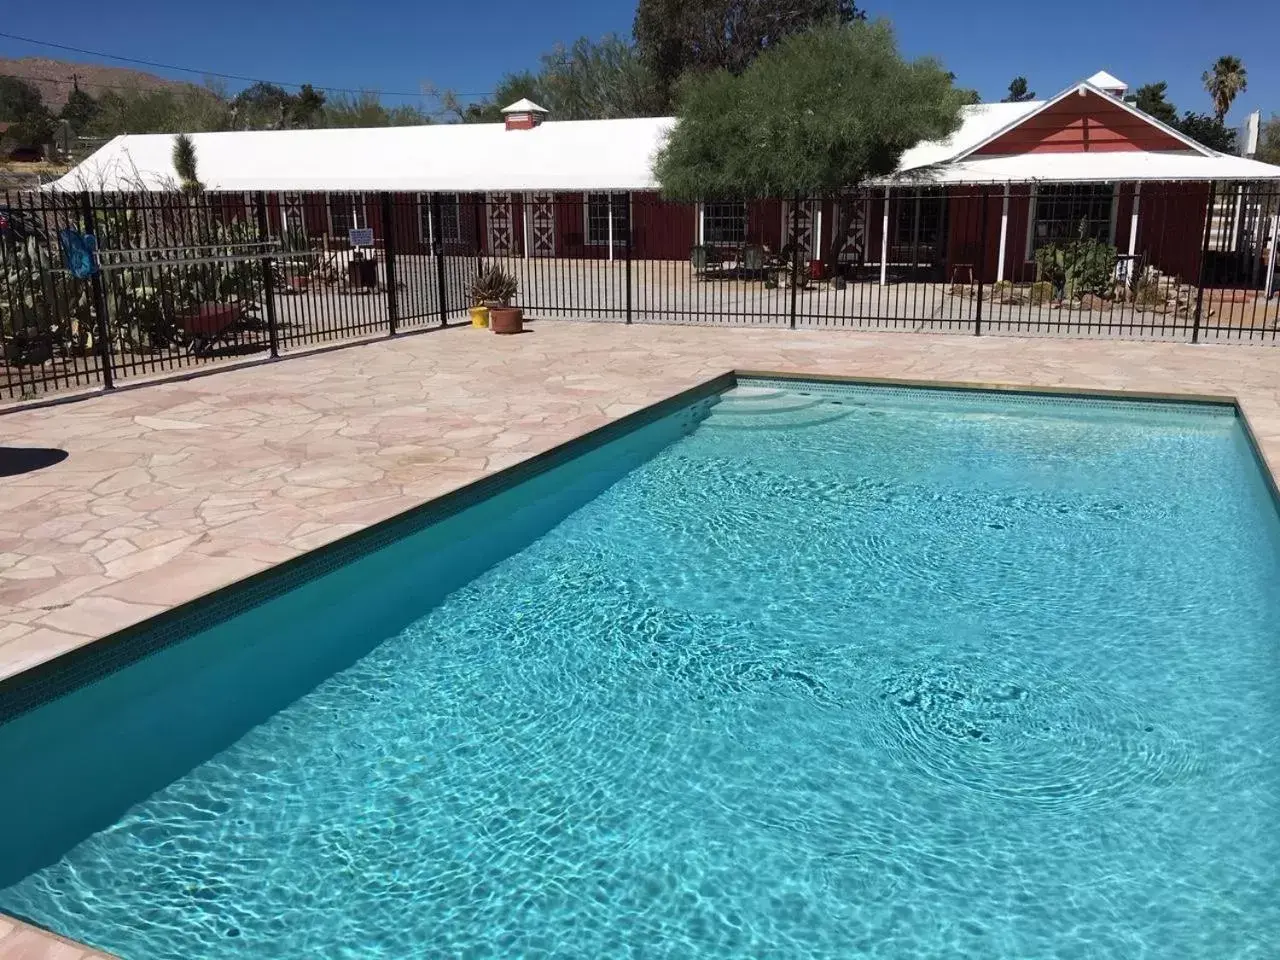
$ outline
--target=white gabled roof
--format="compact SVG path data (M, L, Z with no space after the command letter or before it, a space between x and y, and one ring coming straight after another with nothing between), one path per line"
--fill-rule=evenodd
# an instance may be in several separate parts
M315 191L494 192L533 191L655 190L652 162L675 123L673 117L585 121L551 121L523 130L506 130L504 124L452 124L386 128L204 133L193 134L200 180L212 191ZM981 182L1280 179L1280 167L1218 154L1097 87L1098 74L1044 101L982 104L962 107L962 126L946 140L921 143L905 152L894 180L944 183ZM1185 146L1179 151L981 156L975 152L1067 96L1092 93L1152 124ZM123 191L176 189L178 178L171 159L174 136L161 134L118 136L52 185L50 189ZM526 99L506 107L505 112L535 112L542 109Z
M506 130L504 124L447 124L381 128L193 133L200 179L210 191L336 191L375 190L432 192L576 190L655 190L651 161L674 122L670 117L587 121L548 122L527 130ZM173 189L178 179L172 164L173 134L119 135L55 183L53 189L126 191Z

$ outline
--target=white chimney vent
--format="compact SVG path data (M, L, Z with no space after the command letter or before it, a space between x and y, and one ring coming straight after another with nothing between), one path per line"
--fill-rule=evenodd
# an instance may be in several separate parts
M1121 100L1127 91L1127 84L1104 70L1100 70L1087 80L1089 84Z
M500 110L504 117L505 129L510 130L519 130L530 129L541 124L549 111L525 97Z

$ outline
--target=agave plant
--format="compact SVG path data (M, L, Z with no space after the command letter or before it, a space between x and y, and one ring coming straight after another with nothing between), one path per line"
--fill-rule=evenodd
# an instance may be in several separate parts
M498 266L494 265L484 269L473 279L470 290L473 304L500 305L508 305L518 290L518 280Z

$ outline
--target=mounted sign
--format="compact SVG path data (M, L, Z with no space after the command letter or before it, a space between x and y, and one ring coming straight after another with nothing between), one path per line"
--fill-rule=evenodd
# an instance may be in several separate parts
M374 247L374 232L372 228L349 229L348 234L349 243L352 248L365 247Z

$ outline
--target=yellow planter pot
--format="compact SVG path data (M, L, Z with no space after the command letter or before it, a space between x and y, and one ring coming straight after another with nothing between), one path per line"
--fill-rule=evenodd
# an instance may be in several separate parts
M488 308L482 305L479 305L470 307L469 312L472 327L488 328L489 322L489 312Z

